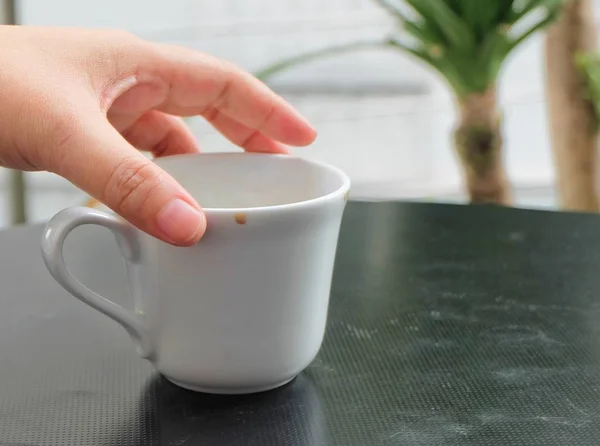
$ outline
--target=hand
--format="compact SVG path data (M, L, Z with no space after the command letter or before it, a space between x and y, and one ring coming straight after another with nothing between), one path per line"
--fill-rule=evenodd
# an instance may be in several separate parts
M179 116L201 115L228 139L250 152L287 153L284 145L309 145L316 136L314 129L293 108L254 77L230 63L185 48L147 42L121 31L0 26L0 165L23 170L46 170L60 175L105 204L137 227L158 238L176 245L192 245L200 239L206 229L206 221L199 205L176 181L137 150L150 151L156 156L195 152L199 150L196 141Z

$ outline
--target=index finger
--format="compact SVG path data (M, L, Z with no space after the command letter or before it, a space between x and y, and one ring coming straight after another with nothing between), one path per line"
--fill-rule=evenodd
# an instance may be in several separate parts
M270 138L286 144L299 146L311 144L316 136L316 132L306 119L287 102L256 78L233 64L187 48L163 44L157 44L149 57L142 59L140 65L141 73L147 73L151 81L161 82L164 89L164 100L156 108L167 113L184 116L199 115L207 115L214 116L215 110L237 122Z

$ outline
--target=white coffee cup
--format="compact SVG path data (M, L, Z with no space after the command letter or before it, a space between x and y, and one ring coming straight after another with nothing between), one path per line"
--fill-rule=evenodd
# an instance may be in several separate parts
M150 360L158 371L175 384L188 389L210 393L252 393L276 388L290 381L310 364L320 349L325 331L332 275L340 226L350 185L350 178L337 168L291 156L236 153L176 155L159 159L155 162L181 183L203 208L207 218L207 231L199 243L192 247L174 247L142 232L119 217L90 208L78 207L62 210L48 222L42 241L43 258L50 272L63 287L77 298L121 324L131 335L141 356ZM63 259L63 242L72 229L85 224L103 225L113 231L126 261L134 310L126 309L90 290L71 275Z

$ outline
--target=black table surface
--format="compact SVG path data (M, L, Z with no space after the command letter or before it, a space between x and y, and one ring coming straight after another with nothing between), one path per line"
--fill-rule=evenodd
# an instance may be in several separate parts
M293 382L278 390L250 396L209 396L183 390L163 380L147 362L137 357L126 333L116 324L68 295L46 272L38 250L42 226L15 228L0 233L0 445L80 446L93 445L441 445L600 444L600 216L469 206L350 202L346 212L340 238L326 338L317 360ZM91 287L124 303L126 284L124 268L111 235L98 227L76 229L66 245L66 258L75 274Z

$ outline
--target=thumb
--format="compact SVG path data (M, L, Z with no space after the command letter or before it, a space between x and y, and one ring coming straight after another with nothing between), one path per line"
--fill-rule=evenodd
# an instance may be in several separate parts
M88 114L84 122L79 121L79 125L69 126L70 136L61 140L60 146L51 149L58 152L54 159L60 160L52 170L102 202L138 228L168 243L181 246L194 245L202 236L206 228L206 219L200 207L185 189L167 173L129 144L110 124L103 115L92 120Z

